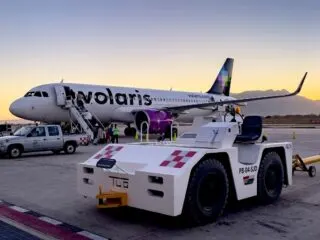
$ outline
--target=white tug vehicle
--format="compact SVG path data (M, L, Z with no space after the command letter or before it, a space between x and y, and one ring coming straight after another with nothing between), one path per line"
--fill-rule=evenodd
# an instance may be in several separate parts
M262 116L246 116L242 122L210 122L194 128L178 137L175 142L144 142L124 144L110 144L106 146L86 161L78 165L78 174L77 178L78 192L83 196L97 199L99 208L103 208L127 206L171 216L182 216L194 225L205 224L213 221L222 214L227 203L232 197L240 200L256 196L265 205L278 199L282 191L283 185L292 185L292 142L265 142L262 136Z

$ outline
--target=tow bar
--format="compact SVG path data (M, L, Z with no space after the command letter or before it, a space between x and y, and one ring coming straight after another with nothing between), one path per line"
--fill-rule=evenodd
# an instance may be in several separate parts
M292 173L294 174L295 171L299 171L308 172L309 176L311 177L315 177L316 175L316 170L315 166L311 166L307 167L307 165L320 162L320 155L310 156L311 157L302 158L297 154L293 156Z

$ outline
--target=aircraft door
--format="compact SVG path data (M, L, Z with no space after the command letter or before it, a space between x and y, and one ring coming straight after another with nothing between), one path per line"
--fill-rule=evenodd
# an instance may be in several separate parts
M57 85L59 86L55 86L56 100L58 106L65 106L66 102L66 95L64 87L61 85Z

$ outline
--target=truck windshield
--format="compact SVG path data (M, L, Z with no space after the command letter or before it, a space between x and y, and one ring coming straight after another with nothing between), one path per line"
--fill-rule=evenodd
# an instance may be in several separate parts
M19 129L14 133L14 136L26 136L31 130L32 129L34 128L32 127L23 127Z

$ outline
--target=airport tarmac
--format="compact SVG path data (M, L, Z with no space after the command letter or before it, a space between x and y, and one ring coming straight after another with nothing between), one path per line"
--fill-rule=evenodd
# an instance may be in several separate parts
M134 209L119 209L99 210L95 208L96 199L85 199L78 194L76 188L76 164L86 160L103 146L94 146L80 147L74 155L54 155L50 153L29 154L18 160L0 159L0 199L24 208L30 209L50 217L111 239L204 239L320 239L320 166L316 165L319 174L314 178L310 178L306 173L296 173L293 179L294 185L284 190L280 200L274 204L262 207L253 200L242 201L230 206L225 214L215 223L200 227L187 229L179 228L171 218ZM294 153L298 153L304 156L308 156L320 153L320 129L273 129L269 128L264 130L270 141L294 141ZM127 142L133 139L121 138L120 142Z

